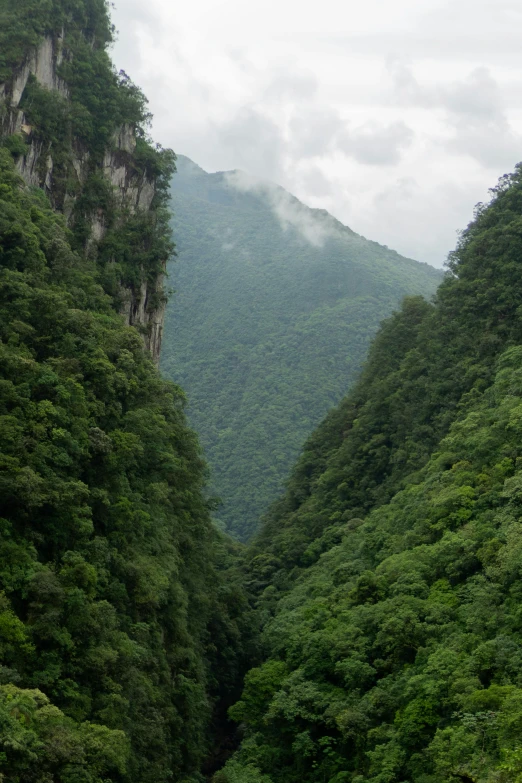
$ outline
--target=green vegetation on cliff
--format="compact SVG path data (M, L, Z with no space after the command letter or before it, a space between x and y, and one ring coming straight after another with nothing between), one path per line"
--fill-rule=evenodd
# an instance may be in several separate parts
M125 326L120 312L122 288L151 284L146 307L161 306L161 273L172 246L164 207L174 158L148 143L143 95L125 78L115 74L104 46L112 38L106 3L93 0L36 1L6 4L0 10L0 79L6 78L6 96L19 67L46 35L67 49L61 75L69 90L51 90L29 76L19 107L1 101L0 128L20 122L20 110L33 126L28 142L21 133L0 135L0 778L7 783L159 783L202 780L200 770L219 759L227 708L237 697L237 686L250 654L251 615L233 567L234 549L212 526L203 490L206 470L195 433L188 428L184 414L185 396L178 386L162 380L143 344L142 329ZM130 181L146 184L151 197L146 206L128 204L109 179L102 157L116 154ZM27 175L27 151L40 151L40 164L53 155L53 175L43 191L25 184L14 165ZM115 150L114 134L125 123L134 148ZM79 177L73 179L74 161L87 162ZM92 238L93 219L98 219L104 231Z
M245 183L240 176L208 175L182 159L177 215L181 255L195 267L178 277L178 309L193 310L201 331L180 324L164 364L179 381L184 369L171 351L177 336L187 363L201 337L208 349L194 361L200 385L195 405L208 398L225 459L232 413L258 413L273 471L261 491L277 487L291 433L313 427L308 382L311 378L327 410L354 372L378 318L408 291L401 308L382 323L358 382L308 439L283 496L273 506L238 570L240 549L213 527L204 485L206 469L196 435L186 426L184 392L159 376L136 328L126 326L119 312L121 287L150 282L153 307L164 294L155 285L171 246L164 204L173 158L149 145L142 95L126 79L113 73L104 48L111 35L106 4L97 0L33 1L27 4L5 3L0 12L0 79L24 61L16 54L68 19L77 72L63 70L72 88L67 99L29 79L22 102L43 149L54 149L59 173L49 195L25 185L16 170L28 149L21 133L0 138L0 777L7 783L218 783L521 783L522 774L522 167L502 179L461 237L433 303L418 296L437 281L437 274L357 236L325 214L310 211L279 189ZM100 168L101 153L115 153L114 130L103 124L105 89L143 112L116 114L117 122L133 125L139 141L124 161L158 185L147 213L127 207ZM75 143L92 150L93 167L81 183L69 179ZM82 62L102 65L107 82L82 84ZM258 435L253 428L232 455L245 465ZM74 212L56 214L57 193L74 198ZM77 24L98 35L91 60ZM251 496L237 529L247 536L246 520L263 493ZM101 241L92 239L92 217L104 215ZM86 122L84 138L76 124L77 111ZM65 135L54 110L65 111ZM261 643L256 645L256 624L263 624ZM206 250L198 268L195 247ZM240 474L230 472L234 492Z
M168 184L175 168L173 152L152 143L147 134L150 119L145 96L124 72L117 73L106 50L113 34L106 0L63 0L51 3L41 0L24 4L8 2L0 10L0 84L4 83L5 96L0 102L0 128L6 128L2 142L19 162L27 164L32 184L36 181L45 189L55 209L64 213L74 234L73 243L77 250L89 249L103 268L102 284L111 295L116 309L121 309L128 292L139 299L142 283L148 284L147 311L151 312L164 304L165 296L160 282L166 261L173 249L168 226ZM24 68L36 61L49 83L41 84L33 72L23 80ZM20 79L23 90L19 103L11 105L12 87ZM116 169L121 182L122 168L125 172L123 185L116 189L109 179ZM133 203L129 195L133 190L139 203L142 190L149 194L145 204ZM8 133L18 129L22 118L26 132ZM93 225L98 227L98 235L93 238Z
M292 475L286 497L272 508L268 522L251 549L247 572L264 620L265 663L247 673L243 697L229 712L244 725L245 735L240 751L216 777L215 783L494 783L518 783L522 778L522 541L520 532L522 400L522 168L501 180L488 206L479 205L474 222L463 233L433 305L412 297L379 331L358 384L310 438Z
M15 69L21 65L27 52L36 48L41 42L42 37L47 34L60 35L63 31L65 26L74 23L78 30L83 30L86 37L104 52L106 45L112 41L114 29L108 20L108 4L106 0L60 0L56 2L49 0L26 0L22 3L17 0L2 0L0 11L0 83L10 79ZM86 89L95 90L97 86L85 84Z
M233 684L241 595L233 583L226 585L215 571L221 559L226 566L226 549L212 527L202 493L204 467L195 435L187 428L183 414L184 396L177 387L160 379L135 329L124 327L99 283L95 265L72 252L69 234L40 193L29 194L21 185L6 152L0 151L0 417L1 449L0 590L1 666L2 752L0 770L7 780L103 781L108 780L159 781L196 774L209 745L208 731L214 702Z
M183 386L188 395L190 420L201 438L211 469L212 490L223 500L217 515L232 534L246 540L257 529L259 518L279 493L303 442L331 407L338 403L356 377L381 318L390 314L406 293L430 296L440 281L441 273L354 234L325 212L309 209L276 185L246 181L240 173L208 174L182 155L172 182L173 227L178 253L178 261L169 268L170 284L176 291L167 309L162 354L162 372Z

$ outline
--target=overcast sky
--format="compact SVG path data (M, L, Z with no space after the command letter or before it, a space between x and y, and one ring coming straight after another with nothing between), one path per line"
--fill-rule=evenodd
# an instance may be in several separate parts
M208 171L239 169L277 182L310 206L325 208L355 231L415 258L441 266L456 240L456 231L467 226L476 202L487 198L487 190L522 158L522 1L516 0L250 0L117 0L113 18L119 33L113 53L117 68L124 68L147 95L154 115L153 138L191 158Z

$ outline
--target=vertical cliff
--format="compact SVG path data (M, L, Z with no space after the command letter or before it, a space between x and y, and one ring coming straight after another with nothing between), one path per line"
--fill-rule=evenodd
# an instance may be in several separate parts
M39 3L32 9L6 15L2 35L16 41L16 25L21 31L18 46L0 51L0 137L15 157L17 169L27 184L44 189L55 210L63 213L75 236L76 245L98 260L102 283L128 324L136 326L155 361L159 359L165 301L163 282L166 261L171 251L165 214L166 185L174 167L173 153L151 145L145 134L149 117L144 96L125 74L115 72L105 51L112 35L104 2L77 4L63 0L46 12Z
M157 359L161 338L164 264L172 249L165 201L175 157L148 142L146 99L125 74L114 72L105 48L112 36L106 0L0 0L0 720L1 730L0 781L26 783L199 783L228 741L226 715L250 656L243 620L250 612L238 578L225 579L232 554L211 523L204 485L206 471L197 439L185 422L183 391L162 379L142 345Z

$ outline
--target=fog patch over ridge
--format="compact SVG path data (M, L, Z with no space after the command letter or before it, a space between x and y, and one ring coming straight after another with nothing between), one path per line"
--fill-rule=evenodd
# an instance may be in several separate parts
M311 209L307 207L281 187L270 182L256 177L240 170L235 170L224 174L225 181L231 187L240 192L257 194L265 198L284 231L293 228L310 244L316 247L323 247L326 239L335 233L334 226L320 220Z

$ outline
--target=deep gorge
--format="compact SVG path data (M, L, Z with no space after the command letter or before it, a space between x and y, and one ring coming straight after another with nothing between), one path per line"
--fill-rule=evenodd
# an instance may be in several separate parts
M207 491L208 473L199 439L186 422L184 390L158 372L166 294L163 275L173 248L167 197L176 157L149 140L147 99L126 74L115 72L106 49L114 34L105 0L7 1L0 9L0 771L6 783L374 783L518 783L522 777L521 455L522 387L522 176L520 167L502 178L460 237L435 296L426 300L414 289L381 324L357 379L306 440L286 485L248 546L235 542L214 525L215 503Z

